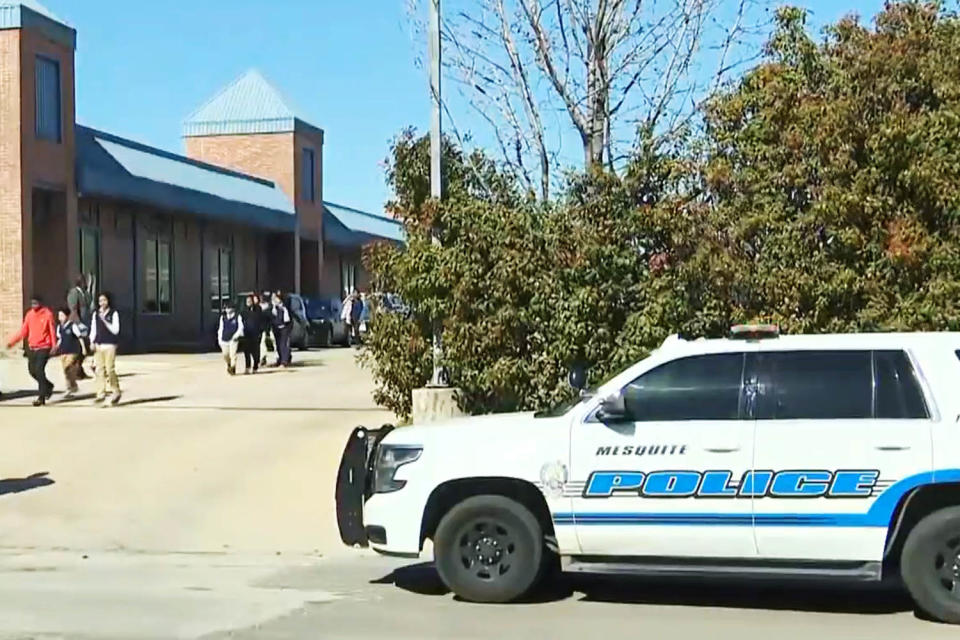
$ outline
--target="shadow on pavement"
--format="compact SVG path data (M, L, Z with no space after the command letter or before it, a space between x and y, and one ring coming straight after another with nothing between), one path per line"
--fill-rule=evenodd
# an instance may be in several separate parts
M49 472L40 472L29 476L25 478L18 478L4 479L0 480L0 495L15 493L19 493L54 484L54 480L48 477Z
M17 390L19 391L7 392L3 392L0 396L0 402L11 401L31 397L36 397L39 393L35 390Z
M167 396L162 396L139 398L120 402L114 406L124 407L166 402L174 401L183 397L182 395L171 395Z
M768 580L750 583L712 578L664 578L650 579L614 576L560 574L546 582L534 592L521 600L521 604L533 604L559 601L574 597L583 602L592 602L700 607L754 609L847 614L889 614L915 610L907 593L891 585L830 584ZM432 563L419 563L399 568L370 584L392 584L401 589L422 595L442 596L449 593L436 571Z

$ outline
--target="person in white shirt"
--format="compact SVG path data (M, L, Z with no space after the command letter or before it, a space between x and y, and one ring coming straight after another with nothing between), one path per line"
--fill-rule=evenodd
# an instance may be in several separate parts
M96 404L106 400L108 383L112 393L111 404L116 406L122 397L115 365L116 355L120 337L120 317L118 312L112 308L112 301L111 294L103 291L98 298L98 309L91 324L90 333L90 340L94 354L97 394L95 400Z
M242 319L232 303L227 303L220 317L218 331L218 340L227 368L228 375L235 375L239 343L244 334L244 327Z

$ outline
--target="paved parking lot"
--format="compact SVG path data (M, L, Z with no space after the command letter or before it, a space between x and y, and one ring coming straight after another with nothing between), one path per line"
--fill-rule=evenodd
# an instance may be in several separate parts
M333 513L333 482L343 442L354 425L388 422L392 416L372 405L370 377L356 366L352 350L336 349L297 354L297 368L229 378L216 355L125 356L119 362L125 401L117 408L93 407L88 393L38 409L29 406L33 397L9 392L30 387L23 362L3 361L0 374L6 398L0 401L0 631L0 639L285 639L557 638L612 637L741 638L745 635L785 638L935 638L956 636L957 630L916 619L906 598L897 590L864 588L847 591L810 586L772 584L760 587L717 582L636 581L581 578L562 580L523 605L485 606L459 602L443 589L429 563L381 558L369 552L347 549L339 543Z

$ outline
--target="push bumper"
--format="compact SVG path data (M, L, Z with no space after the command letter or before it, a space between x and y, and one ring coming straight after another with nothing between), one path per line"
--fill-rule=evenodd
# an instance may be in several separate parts
M338 527L342 541L349 546L367 547L372 533L374 544L379 542L378 537L381 532L370 526L370 532L364 525L363 511L366 500L370 497L371 485L376 449L382 439L394 428L390 425L386 425L380 429L371 430L361 426L354 429L348 440L343 453L338 471L335 494Z

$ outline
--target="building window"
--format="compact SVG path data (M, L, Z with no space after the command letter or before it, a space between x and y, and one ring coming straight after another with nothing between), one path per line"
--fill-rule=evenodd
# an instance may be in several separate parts
M95 227L82 226L79 230L79 272L86 277L91 290L98 291L101 285L100 280L100 230Z
M146 239L144 254L145 284L142 309L147 313L169 314L172 310L172 252L170 240L157 236L151 236Z
M213 259L211 278L211 309L218 312L222 310L227 302L231 301L233 289L232 284L232 249L220 247L216 249Z
M311 149L303 148L302 175L302 179L304 199L310 202L314 202L316 198L316 183L315 179L316 173L315 152Z
M357 268L356 263L341 258L340 262L341 282L344 296L356 289L356 282Z
M60 67L59 62L39 55L36 59L36 134L38 139L60 143L62 126L61 117L61 90Z

